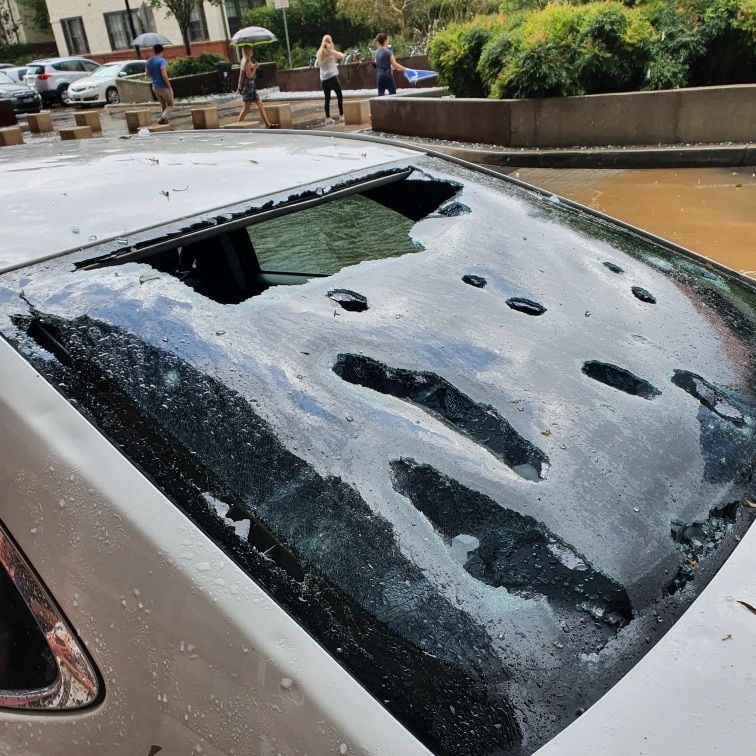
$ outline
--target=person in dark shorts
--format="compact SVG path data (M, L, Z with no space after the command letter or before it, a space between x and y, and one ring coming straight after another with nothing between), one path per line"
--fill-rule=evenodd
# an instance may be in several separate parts
M251 45L246 45L242 47L242 59L240 63L240 70L238 86L238 91L242 96L243 104L238 118L238 122L243 122L251 107L252 103L256 103L261 116L267 128L273 128L260 97L256 89L256 72L260 64L252 60L253 49Z
M381 96L386 93L391 94L396 94L396 88L393 76L393 70L405 71L407 69L397 62L391 50L388 46L388 37L382 33L376 36L375 40L378 46L374 56L374 61L377 72L377 85L378 95Z
M161 115L157 123L160 124L167 124L170 113L174 106L174 99L172 87L167 73L166 62L164 58L160 55L164 49L162 45L158 44L153 46L154 54L146 61L146 69L151 78L152 88L155 95L162 108Z
M324 107L326 119L325 124L329 125L335 122L330 116L330 100L332 92L336 94L339 112L339 116L336 121L343 119L343 95L338 76L337 60L344 60L345 55L334 48L331 36L326 34L322 39L321 45L316 54L316 64L319 68L320 74L320 79L325 98Z

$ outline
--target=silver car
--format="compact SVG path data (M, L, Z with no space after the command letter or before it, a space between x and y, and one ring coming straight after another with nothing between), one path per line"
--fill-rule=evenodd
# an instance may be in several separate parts
M57 102L67 105L69 101L67 90L70 84L93 73L100 65L88 59L80 57L62 57L36 60L29 63L23 81L39 93L45 104Z
M755 532L756 288L752 280L546 192L428 151L363 137L253 130L31 144L0 153L0 199L6 211L0 253L0 740L7 754L527 754L750 754L756 731L751 692L756 668Z

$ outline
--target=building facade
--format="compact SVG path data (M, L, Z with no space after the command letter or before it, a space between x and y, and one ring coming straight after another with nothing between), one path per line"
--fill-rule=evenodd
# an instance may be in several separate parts
M165 57L170 58L186 55L179 26L175 18L167 14L164 8L151 8L149 3L138 0L89 0L85 3L80 0L46 0L53 31L60 55L83 55L102 62L133 57L135 52L130 43L135 34L151 31L161 33L174 44L165 48ZM214 52L231 58L232 52L228 44L230 37L240 26L242 13L249 8L264 4L264 0L227 0L217 5L206 2L198 3L193 12L189 31L189 35L193 56L205 52Z

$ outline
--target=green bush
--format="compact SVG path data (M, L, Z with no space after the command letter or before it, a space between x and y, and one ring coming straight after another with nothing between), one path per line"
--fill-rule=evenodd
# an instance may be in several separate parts
M653 29L647 19L636 9L630 9L618 2L609 1L582 5L549 5L544 10L527 13L521 23L502 30L502 39L492 40L480 63L480 71L489 84L491 97L506 98L568 96L637 89L643 81ZM498 73L496 56L501 54Z
M756 82L756 0L651 0L623 3L612 0L583 3L575 0L493 16L479 16L468 22L448 25L431 43L429 54L431 66L440 73L439 80L457 96L506 98L545 97ZM501 8L524 8L534 4L519 0L503 0Z
M216 63L221 62L228 62L228 59L218 54L212 53L202 53L195 57L181 57L173 59L167 63L166 67L169 78L192 75L216 71Z
M450 24L444 29L436 34L431 41L427 52L430 68L438 72L438 79L440 84L447 87L456 97L486 97L487 89L477 68L483 48L499 28L506 23L503 16L480 16L466 24Z
M698 33L702 39L705 50L691 63L691 83L696 86L748 83L756 81L756 0L690 0L691 9L698 19Z
M35 59L46 56L39 54L32 44L15 44L13 45L0 45L0 61L18 66L23 66Z

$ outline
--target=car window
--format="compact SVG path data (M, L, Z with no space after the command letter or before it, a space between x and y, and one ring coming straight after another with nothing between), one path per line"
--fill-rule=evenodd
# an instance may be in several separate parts
M88 71L93 71L97 69L99 64L86 60L85 60L80 62L83 70Z
M37 75L44 72L46 66L35 64L30 64L26 70L26 75Z
M15 82L6 74L0 71L0 84L14 84Z
M110 64L101 66L92 72L91 77L100 77L111 78L116 76L119 68L119 64Z
M78 61L62 61L53 64L53 68L60 71L67 72L75 72L84 70L80 62Z

